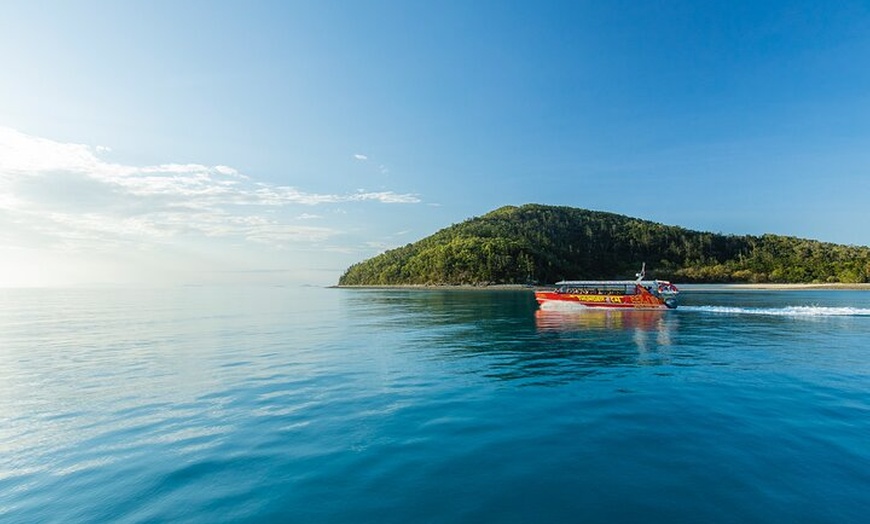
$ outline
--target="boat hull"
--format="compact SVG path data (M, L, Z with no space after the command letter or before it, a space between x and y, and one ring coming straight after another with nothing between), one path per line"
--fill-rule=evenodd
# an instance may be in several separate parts
M537 291L535 295L536 300L542 309L555 309L581 307L592 308L631 309L671 309L676 307L676 302L670 299L656 296L649 293L629 295L611 295L560 293L552 291Z

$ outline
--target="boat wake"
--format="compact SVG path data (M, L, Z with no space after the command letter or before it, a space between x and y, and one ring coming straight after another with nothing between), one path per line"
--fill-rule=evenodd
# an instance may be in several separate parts
M680 306L679 311L691 311L711 313L742 315L754 315L800 317L824 317L847 316L870 316L870 308L840 307L808 306L791 306L780 308L729 307L725 306Z

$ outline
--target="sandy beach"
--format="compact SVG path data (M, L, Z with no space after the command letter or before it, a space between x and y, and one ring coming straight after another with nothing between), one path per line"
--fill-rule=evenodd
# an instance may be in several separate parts
M870 283L850 284L852 283L788 283L784 284L772 283L756 283L736 284L732 283L724 284L684 284L676 283L677 286L686 290L727 289L766 290L810 290L814 289L835 290L870 290Z

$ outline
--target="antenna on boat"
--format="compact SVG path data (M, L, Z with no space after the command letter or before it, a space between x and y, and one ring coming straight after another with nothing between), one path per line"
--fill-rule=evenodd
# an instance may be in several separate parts
M645 262L643 262L641 271L638 273L636 273L636 281L638 282L642 281L645 276Z

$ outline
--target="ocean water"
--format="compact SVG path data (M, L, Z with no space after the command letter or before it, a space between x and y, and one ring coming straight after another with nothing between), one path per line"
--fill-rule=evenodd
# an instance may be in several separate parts
M376 522L380 523L531 522L867 522L870 514L870 293L858 291L772 291L686 290L678 310L658 312L538 312L530 291L357 290L281 287L275 288L191 288L164 290L0 290L0 522Z

